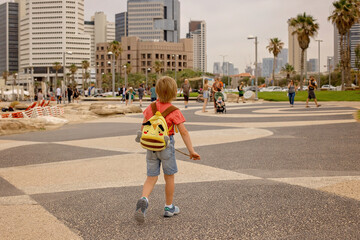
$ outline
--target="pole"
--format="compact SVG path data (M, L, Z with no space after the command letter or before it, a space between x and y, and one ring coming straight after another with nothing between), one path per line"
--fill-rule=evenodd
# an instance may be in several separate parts
M125 69L125 87L127 90L127 67L125 66L124 65Z
M115 63L114 54L112 54L112 87L113 97L115 97Z
M321 75L320 71L321 73L320 66L320 43L324 41L322 40L316 40L318 43L318 76L319 74L318 79L318 90L320 90L321 86Z
M146 84L145 89L147 89L148 85L148 68L146 68Z
M255 86L256 84L255 99L257 102L258 98L258 73L257 75L258 71L257 54L258 48L257 50L258 42L257 37L255 37Z
M64 104L66 103L67 95L66 86L67 88L66 75L66 66L65 68L66 60L66 53L64 50L63 55L63 77L64 85L65 85L64 89L62 89L64 96L64 100L63 98Z
M329 70L329 89L331 85L331 58L328 58L329 64L328 62Z

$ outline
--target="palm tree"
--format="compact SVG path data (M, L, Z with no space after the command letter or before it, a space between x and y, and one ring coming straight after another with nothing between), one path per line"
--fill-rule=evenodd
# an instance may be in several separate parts
M295 72L294 67L291 65L287 63L283 68L282 66L281 72L286 73L287 75L287 81L288 83L291 76L291 74L294 74Z
M69 68L70 71L72 76L72 84L75 84L75 73L77 72L78 68L75 64L72 64Z
M276 59L277 61L277 57L281 52L283 48L284 44L280 39L276 38L271 38L273 39L270 39L269 45L266 47L270 53L271 53L274 55L273 68L272 76L273 82L273 87L275 83L275 69L277 64Z
M353 25L358 22L360 15L360 2L357 0L340 0L332 3L334 8L332 14L328 17L328 21L330 21L337 27L340 38L340 51L341 59L340 63L342 71L342 90L344 90L344 84L346 80L347 85L351 85L350 74L351 67L350 64L351 59L350 52L350 30Z
M113 41L109 43L108 51L113 53L115 58L116 64L116 66L119 66L120 70L120 76L121 74L121 54L123 50L121 46L121 43L117 41ZM120 58L120 64L118 61ZM115 73L117 72L115 68Z
M61 63L57 62L55 62L52 67L56 72L55 81L56 82L51 85L53 85L53 89L54 89L57 87L55 86L58 82L58 71L63 68L62 67Z
M3 71L2 76L5 81L4 84L6 85L9 75L10 77L10 72L8 71Z
M82 78L82 82L83 96L85 96L85 88L84 83L85 73L90 66L90 64L87 60L83 60L81 65L83 70ZM84 71L85 69L85 72Z
M163 67L163 62L159 61L155 61L155 63L153 67L157 75L157 79L158 78L160 77L158 76L161 71Z
M107 74L102 74L101 81L102 79L101 86L104 91L108 91L108 89L110 85L109 86L109 81L111 74L112 73Z
M127 63L125 64L126 68L126 72L128 76L131 72L132 70L132 67L130 63Z
M319 24L315 22L317 21L310 15L308 15L305 13L301 14L300 14L295 18L291 18L289 21L289 25L294 28L293 29L292 35L297 35L297 37L301 50L301 64L300 85L300 90L302 90L303 82L304 61L305 52L309 46L310 42L310 37L314 37L316 36L319 29Z
M87 80L92 76L90 74L87 70L84 75L85 77L85 86L84 90L85 92L85 88L86 90L90 85Z

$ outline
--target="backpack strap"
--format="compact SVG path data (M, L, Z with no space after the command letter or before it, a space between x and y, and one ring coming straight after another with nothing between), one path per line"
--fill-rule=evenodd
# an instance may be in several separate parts
M154 103L151 103L151 106L153 115L155 115L157 111L157 109L156 102L152 102Z
M167 116L171 113L176 110L178 110L178 108L172 105L171 106L167 108L163 113L162 111L162 115L165 119L166 117Z

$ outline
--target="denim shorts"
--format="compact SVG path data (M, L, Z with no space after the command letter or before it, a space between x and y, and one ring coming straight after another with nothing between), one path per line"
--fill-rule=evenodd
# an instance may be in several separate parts
M203 97L204 99L208 99L209 97L209 91L203 91Z
M175 145L174 137L170 135L170 142L169 146L165 149L159 152L155 152L148 150L147 151L146 157L147 165L147 176L153 177L155 176L159 176L160 174L160 166L162 165L163 170L164 174L169 175L173 175L178 172L175 155L175 150L174 143Z

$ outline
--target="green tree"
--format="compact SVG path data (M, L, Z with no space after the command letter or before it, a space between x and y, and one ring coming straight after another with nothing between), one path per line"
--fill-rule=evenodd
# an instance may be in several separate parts
M2 76L5 81L5 86L7 83L8 77L10 76L10 72L8 71L3 71Z
M341 87L344 91L344 84L346 81L347 87L351 85L350 73L351 69L350 61L351 63L350 46L350 30L353 25L359 21L360 13L360 2L357 0L339 0L332 3L334 8L331 15L328 17L328 21L330 21L337 27L340 38L340 53L341 59L340 64L342 71L342 82Z
M287 63L284 67L282 67L281 71L284 73L286 73L286 77L288 83L292 74L295 74L295 71L293 66Z
M153 68L157 75L157 78L159 78L159 74L163 68L164 63L161 61L155 61Z
M77 72L78 68L75 64L72 64L69 68L70 73L71 71L72 79L72 85L75 85L75 73Z
M273 68L272 76L273 82L273 87L275 83L275 70L277 63L277 58L278 56L281 52L283 48L284 44L280 39L276 38L271 38L273 39L270 39L269 45L266 47L270 53L271 53L274 55Z
M52 86L54 90L56 88L55 84L59 83L58 82L58 71L63 68L62 67L61 63L57 62L53 63L53 64L52 68L56 71L55 82L52 82Z
M304 60L305 52L309 46L310 42L310 37L314 38L317 34L319 29L319 24L315 22L317 21L310 15L308 15L306 13L300 14L295 18L291 18L289 21L289 24L293 29L292 35L296 35L301 49L301 70L300 79L302 79L303 79L304 64ZM300 82L300 90L302 90L303 82L302 80Z

